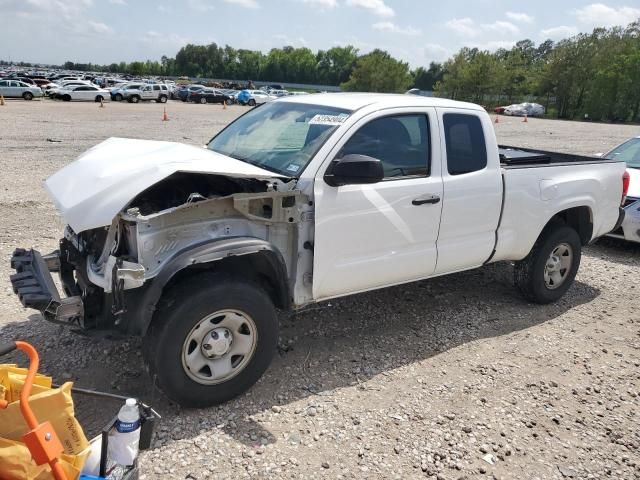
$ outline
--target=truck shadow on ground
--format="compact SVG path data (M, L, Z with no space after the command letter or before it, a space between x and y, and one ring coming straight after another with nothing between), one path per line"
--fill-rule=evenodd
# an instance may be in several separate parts
M246 446L279 441L256 417L276 406L284 406L303 400L303 409L342 388L354 386L366 391L366 382L373 377L432 357L469 342L510 334L551 320L579 305L590 302L600 294L599 290L578 281L557 304L542 306L525 303L512 285L512 267L507 264L496 264L481 269L358 295L322 304L301 312L281 315L281 336L279 352L267 373L248 393L224 405L202 410L184 410L173 404L156 390L144 370L139 340L120 340L82 336L43 321L38 315L33 315L28 322L9 323L0 329L0 340L21 339L32 342L41 352L43 371L53 376L55 381L75 380L77 386L124 395L136 396L155 407L163 416L156 433L156 446L172 440L192 438L216 427ZM119 401L90 399L76 395L77 417L92 436L118 411ZM15 354L8 360L20 363L25 360Z

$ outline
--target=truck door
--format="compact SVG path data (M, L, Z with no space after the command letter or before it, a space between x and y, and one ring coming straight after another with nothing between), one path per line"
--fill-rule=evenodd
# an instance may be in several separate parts
M502 206L502 181L496 142L489 116L479 111L450 108L437 108L438 120L442 134L440 141L443 154L442 175L444 186L444 202L437 245L438 249L437 274L481 266L491 255L495 244L495 235ZM492 151L493 157L487 154Z
M437 133L437 118L434 108L411 109L401 108L378 112L359 120L338 143L319 170L314 183L315 209L315 227L313 293L315 299L327 298L428 277L434 272L437 256L436 244L442 207L441 148ZM332 160L348 154L362 154L377 158L383 163L385 179L376 184L333 187L324 182L324 175Z

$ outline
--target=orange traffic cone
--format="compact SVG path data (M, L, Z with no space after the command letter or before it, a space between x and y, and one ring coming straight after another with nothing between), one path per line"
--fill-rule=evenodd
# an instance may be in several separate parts
M4 106L5 105L5 101L3 96L1 94L0 97L0 106Z
M524 116L523 123L528 123L528 117L526 113Z
M499 122L499 116L496 116L495 121L494 123L498 124Z
M166 111L166 106L164 109L162 121L169 121L169 119L168 115Z

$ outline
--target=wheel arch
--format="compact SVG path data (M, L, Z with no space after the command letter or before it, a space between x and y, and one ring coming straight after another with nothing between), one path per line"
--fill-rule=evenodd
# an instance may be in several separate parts
M578 234L583 245L587 245L592 239L594 229L593 212L589 206L576 206L561 211L555 214L547 223L543 229L541 235L548 229L558 224L564 224L573 228Z
M267 293L277 308L284 309L290 308L291 302L286 264L280 252L270 243L261 239L244 237L210 241L187 249L178 253L169 261L158 275L151 280L149 286L127 313L128 321L127 330L132 334L145 336L153 320L157 306L166 292L179 283L207 271L227 273L232 278L246 280L259 284Z

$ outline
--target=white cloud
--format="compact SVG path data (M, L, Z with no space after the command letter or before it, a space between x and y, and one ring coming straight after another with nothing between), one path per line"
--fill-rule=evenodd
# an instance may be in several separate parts
M89 28L90 31L95 33L102 34L109 34L113 33L113 29L109 26L103 23L94 21L88 21L87 24Z
M150 30L143 35L141 39L143 42L155 45L160 45L170 47L181 47L191 42L189 39L183 36L173 33L167 34L156 32L158 31Z
M216 5L210 0L187 0L189 7L194 10L200 12L213 11L216 9ZM222 0L226 3L235 5L246 8L253 9L261 8L256 0Z
M511 49L516 43L516 41L491 41L483 43L470 45L480 50L486 50L492 52L501 49Z
M574 12L579 22L589 26L602 26L606 27L617 26L624 26L636 20L640 17L640 9L627 6L616 8L599 3L595 3L578 9Z
M578 33L578 29L574 26L569 26L564 25L560 26L554 27L542 30L541 34L545 39L558 40L574 36Z
M517 12L506 12L506 16L510 19L517 22L532 24L535 18L525 13Z
M164 5L159 5L158 7L158 11L162 13L170 13L172 12L172 8L168 6Z
M24 5L35 9L41 13L51 13L62 17L63 19L68 20L76 18L82 14L82 12L93 5L93 0L27 0Z
M445 23L446 27L458 34L471 37L478 35L478 30L473 20L468 17L463 18L450 20Z
M378 16L385 17L392 17L396 14L392 8L385 4L384 0L347 0L347 5L362 8L368 10L372 13Z
M446 48L441 45L437 44L427 44L424 48L424 52L425 58L429 61L441 61L445 60L451 56L451 52Z
M465 17L463 18L455 18L446 22L445 26L457 34L468 37L475 37L484 32L492 32L513 34L517 34L521 31L517 26L509 22L501 20L496 20L494 23L478 25L470 17Z
M303 3L313 5L311 6L316 6L322 9L332 9L338 6L337 0L302 0Z
M411 36L418 36L422 34L422 31L413 27L409 26L405 27L401 27L389 21L384 21L373 24L372 27L375 30L386 32L394 33Z
M256 0L223 0L227 3L237 5L246 8L256 9L260 7Z
M285 34L277 34L272 37L279 43L283 46L291 46L300 48L308 46L308 42L302 37L292 38Z
M483 24L482 27L485 30L490 31L501 32L506 32L512 34L518 34L520 31L520 29L512 23L505 21L498 20L490 24Z
M127 3L126 0L109 0L110 5L111 4L124 6L128 4Z

